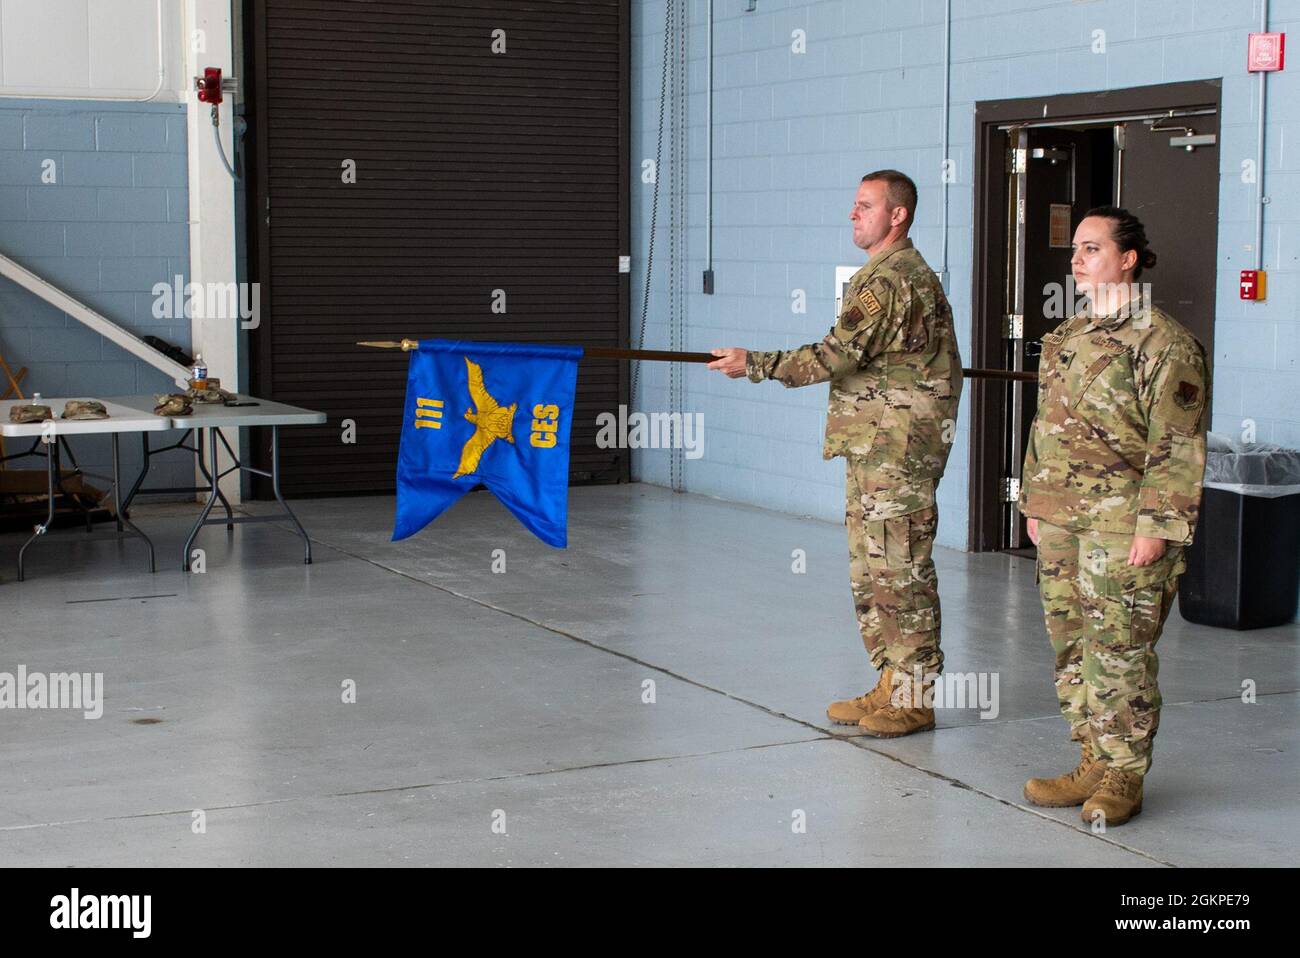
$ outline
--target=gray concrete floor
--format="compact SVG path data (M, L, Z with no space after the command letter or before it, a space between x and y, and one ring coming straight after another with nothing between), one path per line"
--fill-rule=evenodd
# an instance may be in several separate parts
M645 485L573 489L568 551L536 542L486 493L473 493L416 538L390 543L391 498L339 499L294 503L315 542L315 564L301 563L301 541L276 524L205 530L206 572L185 576L178 567L192 506L138 505L135 519L159 544L160 572L147 575L140 543L45 541L30 550L28 582L12 581L19 535L0 536L1 670L104 672L105 712L99 721L68 711L0 711L0 864L9 865L1194 865L1293 865L1299 857L1300 625L1239 634L1189 625L1175 611L1160 645L1165 710L1141 817L1095 836L1069 811L1029 808L1020 796L1024 778L1068 769L1076 758L1051 693L1051 661L1029 560L938 550L948 670L998 673L1000 715L989 721L973 710L941 710L938 731L889 742L857 737L825 720L827 700L861 692L872 679L853 621L843 528ZM794 549L806 552L807 573L791 572ZM1256 683L1257 702L1240 701L1245 679ZM356 683L356 704L341 701L346 681ZM504 550L505 573L493 572L494 550ZM204 812L206 831L194 832L195 810Z

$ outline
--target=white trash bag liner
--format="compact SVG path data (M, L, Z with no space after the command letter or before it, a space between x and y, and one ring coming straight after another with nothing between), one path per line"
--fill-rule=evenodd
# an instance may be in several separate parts
M1269 444L1244 443L1229 435L1210 432L1207 436L1207 462L1203 487L1219 489L1249 496L1272 498L1300 494L1300 451Z

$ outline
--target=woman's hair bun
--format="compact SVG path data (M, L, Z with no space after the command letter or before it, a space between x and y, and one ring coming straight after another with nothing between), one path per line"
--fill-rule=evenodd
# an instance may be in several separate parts
M1138 254L1133 269L1133 279L1137 279L1145 268L1150 268L1156 265L1157 258L1155 253L1149 249L1144 227L1140 220L1128 210L1112 206L1093 207L1084 217L1099 217L1109 219L1111 223L1111 235L1122 254L1132 250Z

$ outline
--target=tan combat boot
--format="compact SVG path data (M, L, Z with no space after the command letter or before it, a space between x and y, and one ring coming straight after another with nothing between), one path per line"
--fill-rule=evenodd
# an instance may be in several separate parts
M886 738L899 737L918 732L933 730L935 726L934 710L930 708L904 708L890 704L861 719L858 724L860 729L867 734L876 737Z
M1050 807L1065 807L1083 804L1099 788L1107 766L1098 759L1090 738L1082 742L1079 765L1072 771L1054 778L1032 778L1026 782L1023 792L1026 799L1036 805Z
M888 704L861 719L858 724L863 733L876 737L892 738L935 729L935 720L933 708L923 706L926 691L932 683L926 682L919 688L901 686L894 691ZM915 694L916 702L911 699Z
M831 721L837 724L858 725L861 719L888 704L893 687L893 670L886 667L881 674L877 685L870 691L859 697L847 700L835 701L827 708L827 714Z
M1143 776L1108 766L1099 786L1083 806L1081 817L1086 824L1093 824L1095 813L1099 811L1104 815L1104 822L1106 826L1123 824L1142 811Z

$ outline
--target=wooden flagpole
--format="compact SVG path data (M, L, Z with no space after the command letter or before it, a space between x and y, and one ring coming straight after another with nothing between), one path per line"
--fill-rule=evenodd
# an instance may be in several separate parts
M701 363L713 362L718 358L709 353L635 349L583 346L584 357L609 359ZM974 368L963 368L964 377L1031 382L1037 381L1037 374L1030 372ZM387 349L399 349L403 351L411 351L418 348L418 340L403 339L399 341L358 341L357 346Z

